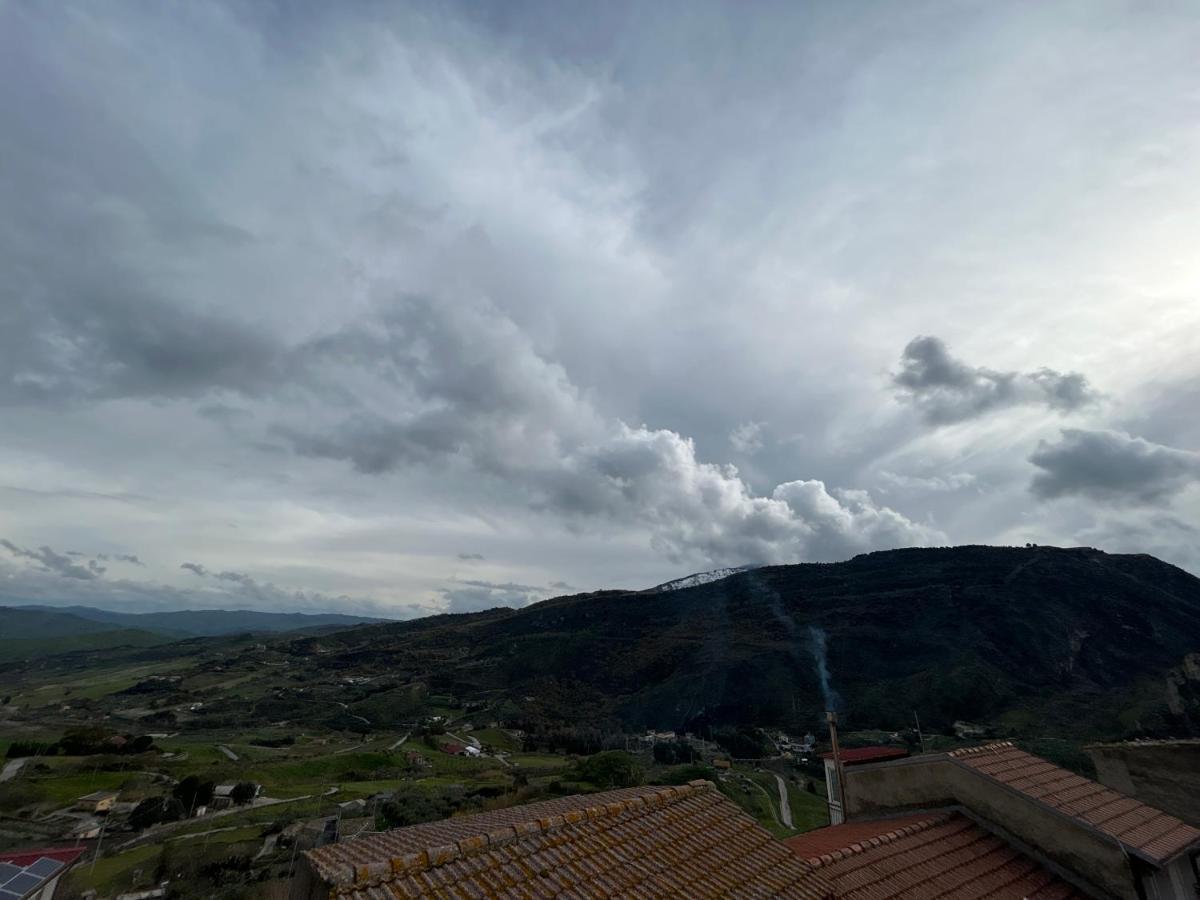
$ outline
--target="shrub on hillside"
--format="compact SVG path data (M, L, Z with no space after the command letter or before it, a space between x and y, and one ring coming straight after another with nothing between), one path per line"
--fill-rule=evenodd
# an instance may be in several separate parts
M599 753L577 762L574 768L574 777L602 789L608 789L634 786L642 783L644 776L643 770L635 757L626 751L614 750Z

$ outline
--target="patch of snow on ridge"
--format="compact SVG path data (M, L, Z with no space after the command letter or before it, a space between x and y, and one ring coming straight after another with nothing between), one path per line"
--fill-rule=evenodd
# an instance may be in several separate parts
M673 591L718 581L736 574L757 568L757 566L748 565L736 567L725 567L702 573L697 573L664 583L648 589L648 593L657 593Z

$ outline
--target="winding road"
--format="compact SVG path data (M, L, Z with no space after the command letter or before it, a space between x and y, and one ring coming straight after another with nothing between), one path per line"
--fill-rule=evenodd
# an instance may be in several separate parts
M783 825L789 828L794 828L790 807L790 803L785 780L778 774L773 775L777 781L780 798L779 810Z
M0 774L0 782L5 782L14 779L26 762L27 758L21 757L6 762Z

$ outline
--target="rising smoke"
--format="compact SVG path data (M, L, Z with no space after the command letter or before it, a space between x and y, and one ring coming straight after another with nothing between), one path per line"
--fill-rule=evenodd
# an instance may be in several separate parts
M808 626L809 648L815 664L825 710L840 711L842 707L841 697L832 687L827 655L827 637L824 629L814 626ZM748 573L747 582L753 590L765 599L769 608L774 616L785 628L789 636L789 651L795 661L800 665L803 661L799 648L800 640L799 629L794 619L785 608L781 598L778 593L767 585L758 573L752 571Z
M815 662L826 711L840 711L842 702L839 694L832 688L827 656L827 637L824 630L815 626L809 626L810 648Z

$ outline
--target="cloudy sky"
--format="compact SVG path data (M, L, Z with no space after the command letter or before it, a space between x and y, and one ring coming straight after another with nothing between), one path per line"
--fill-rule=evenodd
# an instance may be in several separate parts
M715 566L846 558L868 550L921 544L1042 542L1151 553L1200 573L1200 21L1191 2L611 4L0 3L0 602L87 603L115 608L244 607L408 615L523 603L570 590L645 586Z

